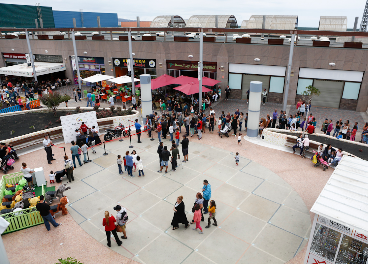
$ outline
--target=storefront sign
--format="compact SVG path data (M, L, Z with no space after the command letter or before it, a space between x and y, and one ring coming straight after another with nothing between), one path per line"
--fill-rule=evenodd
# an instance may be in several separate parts
M39 54L35 54L34 61L38 62L42 62L59 63L63 63L63 59L61 55L49 55Z
M189 70L198 70L198 62L196 61L172 61L168 60L167 63L167 69ZM203 71L216 71L217 65L217 63L215 62L204 62L203 65Z
M3 53L3 57L6 59L20 59L24 60L26 59L26 55L25 54L13 53Z
M104 64L104 58L102 57L90 57L78 56L78 63L81 64L87 63L92 64Z
M156 66L156 60L154 59L133 59L134 61L134 67L137 68L155 68ZM128 67L128 60L130 59L124 58L113 58L113 63L114 67Z

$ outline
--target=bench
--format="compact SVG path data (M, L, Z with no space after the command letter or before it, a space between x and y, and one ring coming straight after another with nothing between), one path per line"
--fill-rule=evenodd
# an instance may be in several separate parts
M288 135L287 138L285 146L292 147L295 145L296 145L297 137L298 136L292 136ZM310 141L309 148L307 152L310 152L308 153L313 154L313 150L316 151L318 150L318 146L320 145L312 141Z
M53 140L58 139L63 137L62 131L61 127L60 129L52 131L46 133L42 133L37 135L34 135L27 137L21 139L11 140L11 144L12 144L15 150L20 150L40 144L42 144L44 137L45 134L49 134L51 139Z

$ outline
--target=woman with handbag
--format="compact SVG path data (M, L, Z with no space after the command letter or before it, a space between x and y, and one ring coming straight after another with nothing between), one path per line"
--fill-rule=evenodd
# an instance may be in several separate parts
M120 245L121 247L122 243L117 235L115 223L116 221L114 217L115 216L110 215L108 211L105 211L105 217L103 220L103 226L105 226L105 230L107 239L107 246L110 247L111 247L111 231L116 241L119 247Z
M201 214L201 221L204 221L203 213L202 209L203 211L203 204L204 200L202 194L198 192L196 195L196 197L192 210L193 214L195 212L195 208L196 204L198 204L200 208ZM194 224L195 223L193 219L191 223L192 224Z
M177 201L175 204L174 209L173 207L174 212L173 221L172 219L171 225L173 226L172 230L178 229L179 227L179 223L185 224L185 228L187 228L189 225L185 212L185 206L183 200L183 196L179 196L177 199Z

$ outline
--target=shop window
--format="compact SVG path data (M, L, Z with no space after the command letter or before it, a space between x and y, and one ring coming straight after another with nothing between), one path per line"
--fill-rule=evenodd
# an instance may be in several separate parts
M361 83L345 82L342 98L343 99L348 99L357 100L359 96L359 94Z
M232 89L241 89L242 83L242 74L231 74L230 72L229 77L229 88Z
M297 93L298 95L302 95L305 90L306 92L306 87L310 86L308 85L313 85L313 79L299 79L298 82Z
M310 251L317 255L321 256L329 261L334 262L335 257L340 239L341 233L324 226L317 223L315 229L313 239L311 246Z
M146 70L146 74L150 74L152 77L156 77L157 76L156 71L156 69L151 69L147 68Z
M348 236L344 235L342 240L340 246L339 252L336 261L336 263L359 263L363 264L367 263L368 257L368 244L363 243L359 241Z
M270 85L269 92L276 93L283 93L284 83L284 77L276 77L272 76L270 80Z

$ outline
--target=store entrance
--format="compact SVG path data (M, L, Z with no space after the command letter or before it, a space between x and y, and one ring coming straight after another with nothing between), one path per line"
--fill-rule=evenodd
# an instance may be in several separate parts
M181 75L195 78L198 78L198 71L183 70L179 71L181 72Z

